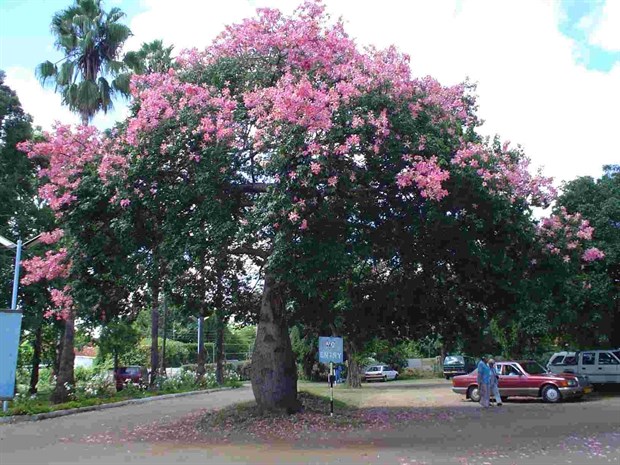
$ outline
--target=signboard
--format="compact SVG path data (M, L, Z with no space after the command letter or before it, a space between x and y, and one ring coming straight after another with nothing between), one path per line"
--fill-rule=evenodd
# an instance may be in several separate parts
M14 397L17 359L21 325L22 316L22 312L18 310L0 310L0 400L12 400Z
M343 363L343 339L339 337L319 337L319 361L322 363Z

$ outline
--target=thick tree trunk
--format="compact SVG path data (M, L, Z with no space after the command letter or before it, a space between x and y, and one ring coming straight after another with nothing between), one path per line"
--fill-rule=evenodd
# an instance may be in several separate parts
M205 364L206 362L204 340L204 319L206 315L206 306L202 304L199 311L198 322L198 341L197 368L197 372L196 377L197 381L202 381L206 372L206 368Z
M347 352L348 356L347 385L351 388L361 388L361 368L359 365L357 358L357 352L355 344L351 342L347 344L348 348Z
M38 326L35 332L33 345L32 369L31 373L29 393L33 395L37 393L37 387L39 379L39 372L41 360L42 344L42 327Z
M64 324L65 328L61 354L60 357L58 374L56 381L56 385L51 397L52 402L57 403L67 402L71 397L74 391L75 382L74 381L74 360L75 356L74 351L74 317L75 319L74 310L70 310Z
M157 370L159 366L158 339L159 325L159 282L154 282L151 286L152 309L151 314L151 361L151 367L149 385L149 387L152 391L156 386Z
M297 375L294 355L292 351L290 339L284 313L284 302L281 294L272 276L266 274L263 292L255 345L252 357L251 376L252 389L259 408L264 411L284 411L291 413L298 411L301 406L297 398Z

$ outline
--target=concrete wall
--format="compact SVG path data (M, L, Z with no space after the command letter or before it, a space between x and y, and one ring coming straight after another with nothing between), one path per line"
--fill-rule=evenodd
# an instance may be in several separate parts
M437 357L431 358L413 358L407 359L408 368L422 370L433 371L437 363Z
M93 364L95 357L90 357L86 356L76 355L75 357L74 364L74 368L81 367L90 368L94 365Z

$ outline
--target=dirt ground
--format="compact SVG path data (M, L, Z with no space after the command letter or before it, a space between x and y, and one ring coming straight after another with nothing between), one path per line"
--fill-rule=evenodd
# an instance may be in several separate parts
M479 406L452 392L450 383L442 380L402 381L365 385L361 391L349 390L339 385L335 390L335 398L354 403L360 408L351 417L338 412L332 420L327 413L312 413L282 421L272 419L257 422L253 427L251 436L199 431L196 426L207 412L253 398L249 388L141 405L36 422L0 426L0 463L4 465L38 463L59 463L104 464L110 463L291 464L393 464L397 465L442 464L472 465L555 464L620 464L620 392L595 393L582 401L550 405L534 399L511 399L502 406L483 410ZM300 388L327 395L329 391L325 385L301 385Z

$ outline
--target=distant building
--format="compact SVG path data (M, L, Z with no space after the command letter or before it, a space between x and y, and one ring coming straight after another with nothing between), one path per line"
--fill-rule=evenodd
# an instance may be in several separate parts
M90 368L92 367L98 351L97 348L90 344L88 344L78 351L76 348L75 353L74 368L81 367Z

